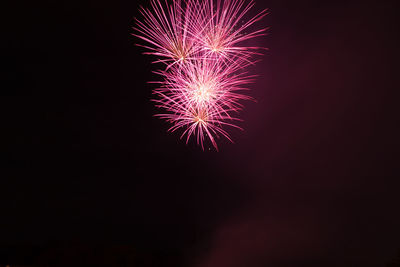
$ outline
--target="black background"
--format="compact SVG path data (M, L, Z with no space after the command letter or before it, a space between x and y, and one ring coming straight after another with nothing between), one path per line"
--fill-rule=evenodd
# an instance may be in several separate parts
M139 4L148 5L147 1L89 1L43 1L15 2L2 9L2 83L0 103L2 154L0 189L0 264L106 265L118 264L117 259L136 266L260 267L265 266L382 266L394 259L400 247L399 140L398 86L395 82L397 71L397 7L394 1L258 1L255 9L269 8L270 13L258 26L271 26L268 36L259 39L257 43L270 49L254 70L260 77L250 88L258 103L248 102L242 114L244 132L231 130L235 144L220 140L220 153L206 148L204 152L193 143L186 145L177 134L167 133L168 124L154 117L157 111L150 100L153 86L147 82L158 78L151 72L157 68L135 43L139 40L130 35Z

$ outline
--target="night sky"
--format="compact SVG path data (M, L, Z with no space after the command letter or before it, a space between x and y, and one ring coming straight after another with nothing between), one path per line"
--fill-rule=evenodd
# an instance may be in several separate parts
M257 40L257 44L270 49L253 70L259 76L249 92L258 102L247 102L241 115L244 131L231 130L234 144L221 140L219 153L207 147L204 152L193 142L186 145L178 133L167 133L168 124L153 116L158 112L151 101L153 85L146 82L159 78L152 71L158 68L137 44L132 28L140 5L148 6L148 1L88 1L16 1L2 10L1 58L2 62L0 100L1 117L0 212L0 264L38 265L50 262L54 265L105 264L104 254L131 255L135 267L211 267L384 266L395 258L400 249L399 88L395 82L398 77L398 8L393 1L326 1L258 0L255 10L269 9L269 14L258 26L269 26L268 35ZM83 260L88 251L97 251Z

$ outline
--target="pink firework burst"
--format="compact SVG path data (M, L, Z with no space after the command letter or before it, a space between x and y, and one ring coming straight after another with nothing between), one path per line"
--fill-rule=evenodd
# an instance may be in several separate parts
M204 150L204 142L208 139L218 151L216 139L222 136L232 141L225 127L232 127L241 128L234 124L240 119L236 116L243 106L241 102L252 98L245 94L246 86L254 80L254 76L248 75L245 70L247 66L254 63L254 56L259 54L260 47L244 46L245 41L265 34L266 29L251 31L249 27L266 15L266 9L245 22L245 16L254 5L253 0L246 4L244 0L210 0L203 1L197 0L173 0L169 5L166 1L163 5L159 0L151 0L151 9L141 8L142 21L137 20L136 36L148 43L144 45L139 45L149 49L146 53L157 57L156 63L163 63L165 68L155 72L163 77L162 82L155 82L159 86L154 91L156 105L163 111L156 115L171 123L170 131L182 130L181 138L185 138L187 143L193 137Z
M221 1L208 0L201 1L200 16L207 19L198 20L193 30L196 34L196 43L200 45L199 49L203 51L206 57L216 57L228 61L230 64L238 58L242 60L250 62L253 55L261 54L256 51L264 48L256 47L242 46L241 43L245 41L265 34L267 28L246 32L252 24L260 20L267 14L267 10L263 10L255 16L248 20L245 20L245 15L254 7L255 3L251 0L246 4L244 0L229 0Z
M181 63L193 58L196 47L195 43L189 28L191 28L191 21L195 21L195 11L191 1L188 1L184 6L180 0L173 0L169 6L166 2L164 5L158 0L150 0L152 9L146 9L142 7L140 11L143 17L143 21L136 20L137 27L133 28L138 32L134 35L147 42L147 45L139 45L150 50L144 54L154 55L158 58L154 63L162 62L167 64L168 68L177 63Z

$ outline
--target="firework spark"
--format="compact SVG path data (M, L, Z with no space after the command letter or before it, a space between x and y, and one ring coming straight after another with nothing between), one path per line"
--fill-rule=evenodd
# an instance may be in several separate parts
M188 143L192 135L204 150L204 141L208 139L217 150L218 148L216 139L222 136L232 141L227 131L222 128L227 126L241 128L235 125L235 121L241 120L235 116L242 108L241 101L252 99L244 93L247 85L253 81L254 76L249 75L244 71L247 66L255 63L254 56L260 54L260 47L244 46L245 41L265 34L266 29L251 31L250 27L266 15L266 9L245 22L245 16L254 5L253 0L246 4L244 0L208 0L204 1L198 0L174 0L170 3L163 4L158 0L151 0L151 9L141 8L142 21L137 20L136 36L148 43L142 46L150 51L145 53L157 57L156 63L163 63L165 68L155 72L163 77L162 82L157 82L158 86L154 91L156 106L163 110L158 116L166 120L172 124L170 131L183 130L181 138L185 138Z

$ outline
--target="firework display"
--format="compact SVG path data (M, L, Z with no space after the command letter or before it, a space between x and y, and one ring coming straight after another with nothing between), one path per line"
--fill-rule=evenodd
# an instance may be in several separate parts
M158 0L150 0L150 8L141 8L142 19L136 20L135 35L146 43L138 45L147 49L146 53L156 58L155 63L161 63L164 67L154 72L162 76L162 81L155 83L159 86L154 91L154 101L161 111L157 116L168 121L172 124L170 131L182 130L181 138L185 138L188 143L192 136L202 148L207 140L218 150L216 139L222 136L232 141L228 133L224 128L231 127L240 128L234 123L239 120L236 116L242 108L242 100L248 100L252 98L245 94L246 86L254 80L254 76L250 75L246 72L246 67L255 63L255 56L260 55L261 47L245 46L246 41L265 34L266 28L252 31L251 26L266 15L266 9L249 19L245 18L254 5L254 1L236 0L173 0L169 3Z

